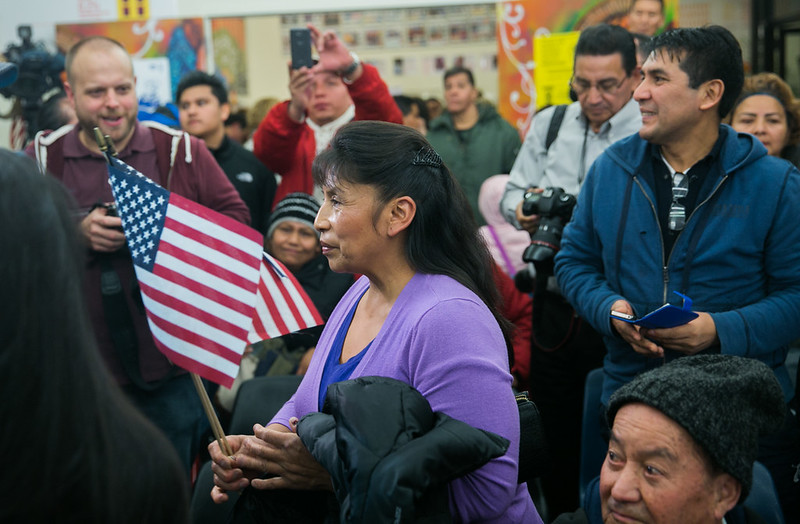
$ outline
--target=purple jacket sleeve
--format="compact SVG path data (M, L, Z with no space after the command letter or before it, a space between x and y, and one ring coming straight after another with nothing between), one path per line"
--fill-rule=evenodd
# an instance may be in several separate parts
M456 521L469 522L479 519L484 520L490 515L503 516L514 498L518 487L517 479L519 444L519 416L512 390L505 343L497 326L491 319L487 322L487 311L473 302L462 300L449 300L441 303L427 312L421 320L415 338L410 345L410 377L413 384L429 401L434 412L442 412L475 427L499 434L511 442L508 452L468 475L452 482L450 486L450 509ZM469 349L462 345L469 340ZM459 334L454 340L453 333Z

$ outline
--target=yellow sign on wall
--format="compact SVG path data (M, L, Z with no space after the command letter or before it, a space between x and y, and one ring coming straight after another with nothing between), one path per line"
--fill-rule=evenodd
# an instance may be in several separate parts
M144 20L149 18L149 0L118 0L118 20L123 21Z
M534 77L534 82L536 90L536 109L559 104L568 104L572 101L569 97L569 82L573 73L574 50L581 32L575 31L558 33L536 37L534 45L534 60L535 64Z

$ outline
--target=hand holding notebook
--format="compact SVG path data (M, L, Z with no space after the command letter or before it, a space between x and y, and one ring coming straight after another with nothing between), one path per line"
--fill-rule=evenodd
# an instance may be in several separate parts
M611 311L610 316L615 319L634 324L648 329L671 328L685 324L698 317L697 313L691 311L692 301L689 297L675 291L673 292L683 298L683 303L682 307L675 306L671 304L666 304L640 318L627 314L616 311Z

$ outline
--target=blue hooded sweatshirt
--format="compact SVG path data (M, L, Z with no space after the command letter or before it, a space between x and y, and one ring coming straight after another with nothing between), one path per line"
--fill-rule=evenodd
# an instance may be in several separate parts
M658 219L655 193L646 173L653 171L647 142L635 134L612 145L593 164L582 187L573 218L564 230L561 249L555 259L555 274L562 292L581 316L603 335L608 351L604 365L603 405L614 391L641 373L685 354L665 348L665 358L649 358L635 352L610 324L609 315L613 302L624 299L630 303L637 316L642 316L674 298L673 290L693 298L695 311L711 313L720 342L702 353L719 352L758 359L773 369L788 401L795 395L785 363L789 343L800 337L800 172L788 162L769 155L757 138L720 125L721 149L698 195L697 204L667 258Z

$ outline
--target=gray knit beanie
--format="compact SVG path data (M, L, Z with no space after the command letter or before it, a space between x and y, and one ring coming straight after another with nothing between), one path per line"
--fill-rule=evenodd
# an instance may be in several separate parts
M311 228L319 239L319 233L314 227L314 222L317 214L320 208L319 202L312 196L308 194L300 192L295 192L287 195L280 201L271 213L271 220L266 237L270 238L274 230L281 222L288 221L293 221L301 223Z
M760 361L736 356L715 354L683 357L641 375L615 392L610 398L607 415L609 428L621 406L631 403L643 403L660 411L683 427L707 453L715 464L738 480L742 486L740 501L745 499L751 487L753 463L757 457L758 436L776 431L781 427L785 414L785 405L782 390L771 369Z

